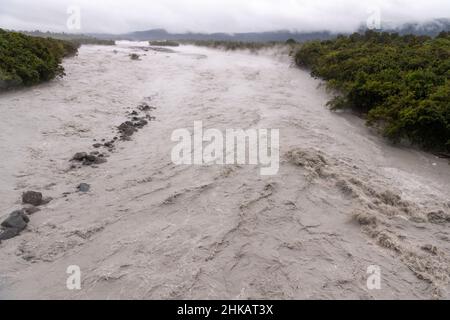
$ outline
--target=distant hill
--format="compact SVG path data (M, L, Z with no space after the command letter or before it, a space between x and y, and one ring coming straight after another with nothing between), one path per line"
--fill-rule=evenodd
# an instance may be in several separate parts
M118 39L138 41L144 41L167 40L176 41L187 40L202 41L206 40L227 41L260 42L284 42L290 39L294 39L299 42L319 39L320 40L334 39L335 35L327 31L320 32L302 33L294 33L287 31L281 31L254 33L238 33L234 34L220 33L213 33L209 34L205 33L170 33L163 29L153 29L155 30L141 31L120 35L90 34L94 37L101 39Z
M220 41L262 42L284 42L292 38L298 42L303 42L313 40L328 40L333 39L339 34L331 31L307 32L293 32L281 30L282 31L263 32L241 33L230 34L224 33L170 33L163 29L155 29L153 30L141 31L118 35L102 34L90 34L90 36L100 39L126 40L141 41L169 40L174 41L181 40L205 41L209 40ZM392 32L396 32L402 35L408 34L421 35L436 36L443 31L450 31L450 19L437 19L424 23L409 23L405 24L400 27L393 27L387 22L383 24L383 28L378 31ZM368 29L362 26L358 31L363 33Z
M304 42L312 40L332 40L339 34L331 31L307 32L291 32L286 30L267 32L237 33L233 34L221 33L170 33L163 29L152 29L154 30L140 31L120 35L108 34L97 34L99 33L85 34L52 33L36 31L23 33L28 35L42 37L51 37L56 39L72 41L81 44L100 44L109 45L114 44L113 40L150 41L166 40L173 41L224 41L247 42L285 42L291 38L298 42ZM394 26L387 22L383 22L381 31L393 33L398 33L401 35L411 34L416 35L425 35L434 37L443 31L450 31L450 19L442 18L423 23L407 23L399 27ZM364 25L357 32L364 33L367 29ZM340 34L349 35L344 33Z

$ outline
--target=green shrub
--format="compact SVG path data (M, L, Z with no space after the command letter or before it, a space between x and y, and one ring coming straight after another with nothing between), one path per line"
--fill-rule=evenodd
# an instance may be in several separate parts
M64 75L64 70L61 64L63 57L76 54L78 47L77 45L69 42L45 38L39 38L27 36L20 33L12 32L8 32L0 29L0 91L23 85L28 86L53 79L55 77Z
M252 52L256 52L261 49L273 47L280 44L276 42L252 42L230 41L199 40L197 41L189 41L186 43L190 43L196 46L220 49L228 51L245 50L249 50Z
M334 40L310 42L302 45L295 54L295 60L298 66L309 68L313 76L326 80L328 87L340 91L340 95L328 103L333 108L350 108L367 114L368 125L382 124L383 133L394 141L406 139L425 148L442 151L450 151L450 33L444 32L434 39L428 37L408 35L407 36L369 31L364 34L354 34L347 37L341 36Z

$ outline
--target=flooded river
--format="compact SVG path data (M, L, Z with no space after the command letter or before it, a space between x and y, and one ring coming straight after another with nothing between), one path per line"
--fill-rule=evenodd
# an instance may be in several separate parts
M19 237L0 243L0 298L115 299L347 299L450 298L450 230L450 167L448 161L420 151L391 145L364 125L364 121L350 114L332 112L325 106L330 97L321 84L306 72L294 67L287 56L267 51L256 55L244 52L227 52L188 46L167 50L148 50L143 43L120 42L116 47L82 46L78 56L64 61L67 77L27 89L0 95L1 128L0 133L0 213L2 217L21 207L21 193L28 190L37 190L54 199L32 216L27 229ZM172 131L182 128L192 129L195 121L202 121L206 129L280 129L280 170L275 176L261 176L258 166L245 165L177 166L171 161ZM126 114L144 102L156 108L151 115L157 118L133 136L132 141L119 141L103 165L71 169L70 159L76 152L93 151L94 142L109 141L117 134L116 127L126 120ZM81 268L81 290L66 289L67 268L73 264ZM381 288L372 290L366 285L372 265L380 271ZM91 184L89 193L75 192L80 183ZM140 54L140 60L130 60L130 53Z

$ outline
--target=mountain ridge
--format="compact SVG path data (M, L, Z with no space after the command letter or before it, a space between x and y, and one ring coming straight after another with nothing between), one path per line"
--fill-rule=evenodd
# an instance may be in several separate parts
M313 40L327 40L335 38L339 34L347 35L354 32L334 32L330 30L326 30L309 32L294 32L287 30L268 31L264 32L224 33L223 32L209 33L190 32L182 33L171 33L163 29L149 29L151 30L138 31L117 35L113 35L97 33L92 33L88 35L101 39L126 40L142 41L169 40L175 41L190 40L196 41L201 40L228 41L257 42L283 42L289 39L293 39L299 42L303 42ZM407 34L435 36L444 31L450 31L450 19L446 18L440 18L425 22L411 22L403 24L400 26L395 26L388 22L383 22L381 28L377 31L391 32L395 32L403 35ZM356 32L364 32L369 28L362 26Z

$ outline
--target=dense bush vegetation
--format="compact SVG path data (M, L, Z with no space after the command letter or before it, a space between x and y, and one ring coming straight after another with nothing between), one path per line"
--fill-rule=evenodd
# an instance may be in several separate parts
M450 152L450 33L444 32L434 39L424 36L400 36L396 34L380 33L369 31L364 34L355 34L345 37L340 35L336 40L310 42L301 46L295 54L296 63L300 66L309 68L314 76L326 80L329 88L337 90L340 94L329 103L332 108L352 108L367 114L369 124L377 124L383 131L385 135L395 141L406 139L428 149Z
M172 47L178 47L180 44L178 42L172 41L149 41L149 43L151 46L155 46Z
M245 50L249 50L253 52L266 48L273 47L277 45L284 44L279 42L251 42L229 41L211 41L201 40L199 41L187 41L186 43L192 44L197 46L206 47L224 50L228 51Z
M79 45L70 42L46 38L40 38L28 36L14 32L8 32L0 29L0 91L19 86L28 86L52 79L58 76L64 76L64 70L61 64L63 57L76 54Z

